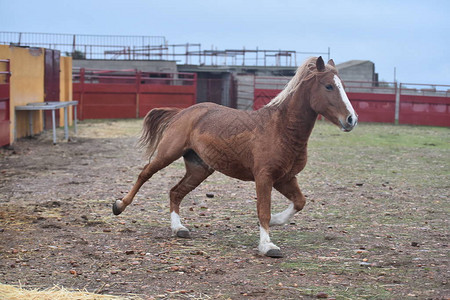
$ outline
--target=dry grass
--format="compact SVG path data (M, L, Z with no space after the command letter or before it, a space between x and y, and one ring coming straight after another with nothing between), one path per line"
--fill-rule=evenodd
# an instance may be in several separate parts
M47 289L43 290L35 289L28 289L18 286L8 285L4 284L0 284L0 299L5 300L22 300L26 299L33 300L110 300L129 299L133 299L137 300L142 298L136 297L129 297L125 298L116 296L106 295L102 295L86 292L88 291L76 291L68 290L63 287L57 286Z

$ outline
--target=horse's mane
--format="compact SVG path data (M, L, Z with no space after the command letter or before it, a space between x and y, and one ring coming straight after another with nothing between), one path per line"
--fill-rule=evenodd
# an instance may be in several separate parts
M316 63L317 57L310 57L297 69L295 74L282 91L273 99L265 106L277 106L281 104L285 100L295 91L296 91L298 87L302 82L311 78L314 73L316 69Z

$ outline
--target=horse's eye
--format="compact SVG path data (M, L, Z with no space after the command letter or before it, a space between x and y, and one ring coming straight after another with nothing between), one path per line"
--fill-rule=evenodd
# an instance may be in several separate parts
M330 91L333 90L333 86L330 84L328 85L326 85L326 89Z

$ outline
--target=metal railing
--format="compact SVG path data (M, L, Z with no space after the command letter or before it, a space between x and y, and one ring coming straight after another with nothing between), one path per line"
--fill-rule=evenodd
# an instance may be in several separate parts
M450 97L450 85L432 84L405 83L399 83L400 93L406 95L414 95L431 96Z
M166 57L176 61L180 63L217 66L273 66L298 67L297 56L325 55L330 59L330 48L325 52L300 52L292 50L284 50L250 49L243 48L241 49L228 49L222 50L216 49L206 50L202 50L201 44L188 44L167 45L166 52Z
M172 60L182 64L221 66L262 66L297 67L299 62L296 58L315 55L322 55L330 59L330 48L321 52L314 51L302 52L291 50L245 49L232 49L220 50L216 48L203 49L200 43L168 44L164 36L130 36L96 35L65 34L43 33L0 32L0 44L20 46L40 47L58 50L64 55L71 56L75 59L137 60Z
M0 44L19 46L40 47L58 50L64 55L71 56L76 59L118 59L116 51L121 50L125 47L132 49L150 48L166 44L166 39L162 36L134 36L112 35L92 35L70 34L40 33L10 32L0 32ZM123 57L120 59L131 59L131 57Z
M349 81L345 80L344 83L346 92L359 93L368 93L391 94L395 94L397 90L397 85L395 82L365 81Z
M79 68L74 68L72 73L73 83L104 84L149 84L172 85L180 85L182 86L195 85L196 81L196 73L169 73L147 72L137 71L133 69L121 70L103 70Z

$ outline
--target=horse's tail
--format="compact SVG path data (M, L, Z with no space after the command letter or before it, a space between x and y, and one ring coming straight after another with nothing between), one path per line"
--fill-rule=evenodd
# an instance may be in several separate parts
M146 149L145 155L149 160L153 155L162 137L164 132L172 119L181 109L175 108L155 108L148 112L144 119L143 126L140 139L139 140L139 146Z

